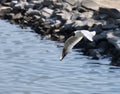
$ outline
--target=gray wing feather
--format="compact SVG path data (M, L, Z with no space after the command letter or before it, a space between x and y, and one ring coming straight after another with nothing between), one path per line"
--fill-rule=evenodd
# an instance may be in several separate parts
M65 43L64 48L67 49L68 53L80 40L84 37L82 36L79 37L73 36L69 38L68 38Z

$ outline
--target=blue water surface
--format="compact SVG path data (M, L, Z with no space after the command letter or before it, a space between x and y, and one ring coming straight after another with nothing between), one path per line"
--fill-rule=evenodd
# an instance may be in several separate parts
M119 67L111 66L108 64L110 63L109 59L96 60L92 60L88 59L88 57L83 55L79 52L74 49L63 61L59 61L59 57L62 49L63 43L60 43L46 39L42 39L39 35L35 33L29 31L33 31L29 28L25 29L21 29L20 27L16 25L12 25L6 21L0 20L0 94L120 94L120 69Z

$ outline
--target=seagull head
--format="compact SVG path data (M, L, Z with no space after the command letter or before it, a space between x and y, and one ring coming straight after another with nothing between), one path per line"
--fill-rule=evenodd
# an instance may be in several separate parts
M67 51L64 47L62 51L62 57L61 55L60 60L61 62L68 53L68 49Z

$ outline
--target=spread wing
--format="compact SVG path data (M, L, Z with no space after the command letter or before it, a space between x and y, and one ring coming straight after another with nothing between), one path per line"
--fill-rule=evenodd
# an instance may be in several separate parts
M78 37L76 36L72 36L66 40L65 45L64 43L64 48L69 50L67 51L69 52L80 40L84 37L82 35Z
M81 30L81 32L88 40L93 41L93 37L95 36L96 32L94 31L90 32L87 30Z
M83 37L82 33L81 36L77 37L79 36L72 36L66 40L65 44L64 45L63 52L62 50L62 55L60 59L61 60L66 56L68 52L70 52L73 47L83 38Z

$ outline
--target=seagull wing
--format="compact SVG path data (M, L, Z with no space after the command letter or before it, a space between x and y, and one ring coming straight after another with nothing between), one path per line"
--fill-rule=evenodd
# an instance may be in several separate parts
M69 51L80 41L83 37L82 33L81 36L77 37L79 36L72 36L66 40L64 47L65 48L69 49Z
M76 36L71 36L71 37L67 39L64 45L63 52L62 50L62 55L60 59L61 60L66 56L68 52L70 52L73 47L83 38L82 32L79 36L79 37L75 35Z
M90 32L87 30L81 30L81 32L88 40L93 41L93 37L95 36L96 32L94 31Z

